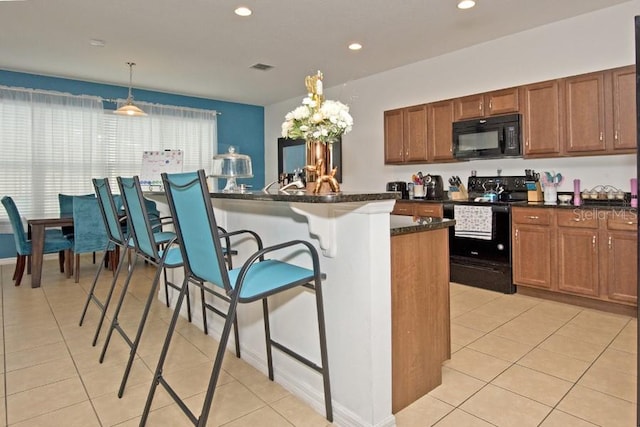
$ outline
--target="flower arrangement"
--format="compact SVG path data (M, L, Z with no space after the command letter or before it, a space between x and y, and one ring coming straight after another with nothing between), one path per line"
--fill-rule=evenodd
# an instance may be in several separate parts
M331 143L342 135L352 130L353 120L349 112L349 107L339 101L325 100L322 95L322 74L319 70L316 76L307 77L308 96L303 99L301 106L286 114L285 120L282 124L282 136L286 138L312 140L320 141L324 143Z
M548 186L558 187L564 182L564 178L560 172L556 174L554 170L553 172L544 172L540 179L543 187L550 187Z

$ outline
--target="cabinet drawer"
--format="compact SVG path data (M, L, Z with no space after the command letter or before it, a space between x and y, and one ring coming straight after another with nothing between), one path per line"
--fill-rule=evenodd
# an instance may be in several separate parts
M544 208L513 208L512 213L512 220L514 223L523 224L550 225L552 221L553 210Z
M636 212L624 211L613 211L608 213L607 218L607 230L636 231L638 226L638 218Z
M437 204L429 203L427 204L416 204L415 209L415 215L418 216L432 217L441 218L443 217L443 209L442 204Z
M410 216L414 215L414 210L413 203L402 202L396 201L394 208L391 213L391 214L396 215L403 215Z
M598 228L598 219L597 212L593 210L583 209L572 209L568 210L562 209L558 209L556 213L557 217L557 225L562 227L585 228Z

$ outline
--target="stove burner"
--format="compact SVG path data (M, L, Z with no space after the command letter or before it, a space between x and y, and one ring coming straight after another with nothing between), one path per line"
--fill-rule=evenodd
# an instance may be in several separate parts
M484 177L472 176L468 180L468 185L469 201L475 203L502 204L506 204L523 201L527 201L527 189L525 181L526 176L488 176ZM497 201L492 201L491 193L499 193L497 196Z

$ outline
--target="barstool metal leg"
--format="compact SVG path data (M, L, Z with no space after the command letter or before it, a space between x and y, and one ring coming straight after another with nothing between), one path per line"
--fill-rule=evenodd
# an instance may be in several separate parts
M135 252L133 262L130 268L126 279L117 305L114 314L105 342L103 346L99 360L100 363L103 363L106 352L112 335L114 330L115 329L120 327L118 321L118 316L128 289L129 284L130 282L137 263L138 254Z
M101 329L103 323L115 289L118 278L124 263L124 258L127 252L128 252L128 248L125 248L120 258L116 272L112 280L111 286L108 292L108 294L102 306L102 311L94 336L92 343L92 346L96 346L97 342Z
M326 343L326 330L324 316L323 301L321 285L321 279L317 278L314 285L316 298L317 314L319 332L319 336L321 356L322 371L324 391L325 407L327 420L331 422L333 421L333 416L330 381L327 346Z

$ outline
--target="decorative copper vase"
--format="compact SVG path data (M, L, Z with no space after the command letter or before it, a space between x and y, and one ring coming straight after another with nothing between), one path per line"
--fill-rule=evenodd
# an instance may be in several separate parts
M322 141L316 140L309 140L306 145L307 147L307 166L305 166L306 174L307 188L314 193L327 192L331 191L336 192L340 192L339 184L335 177L337 167L333 167L332 144L328 144Z

